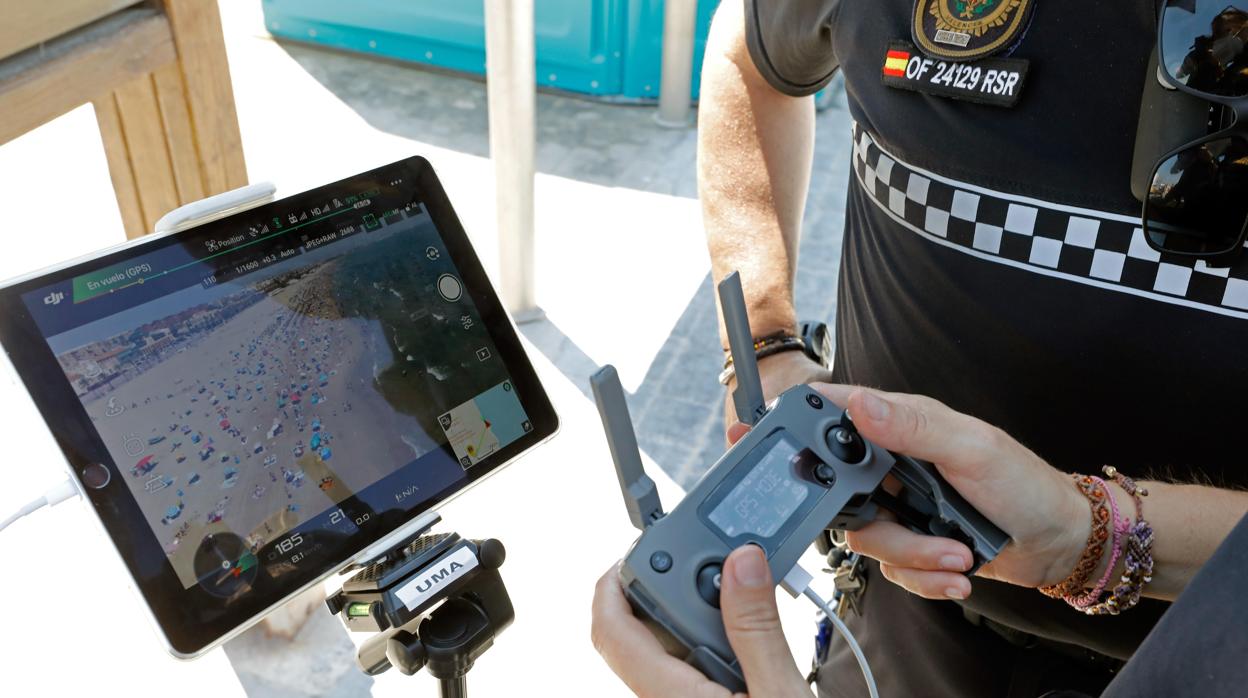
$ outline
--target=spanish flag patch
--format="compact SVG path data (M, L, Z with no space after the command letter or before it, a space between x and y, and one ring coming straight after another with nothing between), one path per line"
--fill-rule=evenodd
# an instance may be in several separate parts
M910 42L900 40L889 43L883 65L881 81L886 86L932 95L1003 107L1014 107L1020 99L1029 66L1027 59L990 57L980 59L972 63L933 58L922 53Z
M883 68L883 73L885 76L898 77L904 77L906 68L911 56L910 52L893 49L887 52Z

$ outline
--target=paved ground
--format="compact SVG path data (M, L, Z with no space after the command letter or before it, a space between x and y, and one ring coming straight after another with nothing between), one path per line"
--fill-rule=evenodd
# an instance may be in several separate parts
M587 376L607 361L620 367L643 450L679 483L689 485L722 451L722 390L716 381L720 359L711 288L696 199L694 130L667 130L654 125L650 108L608 105L567 96L543 94L538 97L538 297L547 319L524 326L524 335L587 395ZM492 173L489 165L485 90L482 82L297 45L275 44L263 30L257 3L223 3L223 14L251 179L275 179L285 191L297 190L414 153L426 154L435 164L488 269L494 268ZM54 210L60 201L39 180L55 175L79 193L78 209L90 225L61 225L66 246L30 245L0 259L0 276L15 274L120 240L120 227L89 110L77 111L45 130L0 148L0 189L33 204L13 213L13 230L48 226L40 210ZM232 642L225 648L243 686L254 696L363 695L371 683L339 659L353 651L336 619L316 612L306 631L292 644L267 642L255 631ZM816 160L799 263L797 296L800 316L832 320L849 158L849 116L838 97L819 115ZM18 458L43 459L52 443L24 411L0 426L0 440L26 430L37 434ZM56 477L53 468L35 468L0 503L5 511L36 495ZM79 167L68 173L44 161L47 144L76 143Z

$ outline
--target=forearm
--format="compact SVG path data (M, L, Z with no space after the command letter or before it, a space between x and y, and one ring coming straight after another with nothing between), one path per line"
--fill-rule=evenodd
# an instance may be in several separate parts
M802 217L813 154L814 110L812 98L791 98L770 87L754 67L745 42L741 2L722 4L712 27L703 72L699 116L698 169L699 191L715 282L734 270L741 274L752 330L758 336L796 328L792 289ZM721 339L726 338L721 321Z
M1248 510L1248 492L1227 490L1207 486L1178 484L1148 481L1137 483L1149 493L1142 498L1143 515L1154 531L1152 554L1154 565L1151 581L1143 587L1143 595L1169 601L1178 596ZM1131 498L1119 485L1110 483L1109 487L1122 514L1135 521L1139 515ZM1090 579L1100 579L1110 559L1112 546L1107 545L1099 565ZM1118 560L1111 580L1117 580L1125 570L1124 561ZM1079 526L1086 533L1089 522Z
M1206 486L1148 482L1140 484L1150 492L1143 500L1144 515L1155 531L1153 554L1155 564L1151 582L1143 588L1145 595L1168 600L1178 596L1248 510L1248 492L1227 490Z

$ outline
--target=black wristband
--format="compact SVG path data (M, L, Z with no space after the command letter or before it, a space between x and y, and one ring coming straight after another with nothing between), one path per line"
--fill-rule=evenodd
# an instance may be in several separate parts
M777 354L789 351L807 351L806 342L801 338L788 333L780 333L754 340L755 359L759 360ZM725 360L724 367L719 377L719 382L725 386L735 375L735 369L730 352Z
M775 343L769 344L757 350L755 356L756 360L761 360L769 356L789 351L805 351L806 347L805 342L800 338L792 337Z

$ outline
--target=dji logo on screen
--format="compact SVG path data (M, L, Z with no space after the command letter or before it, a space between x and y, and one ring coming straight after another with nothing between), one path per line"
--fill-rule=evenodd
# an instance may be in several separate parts
M43 299L44 305L57 305L64 300L64 292L52 292Z

